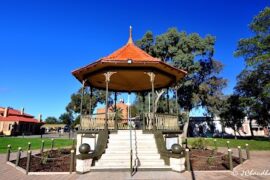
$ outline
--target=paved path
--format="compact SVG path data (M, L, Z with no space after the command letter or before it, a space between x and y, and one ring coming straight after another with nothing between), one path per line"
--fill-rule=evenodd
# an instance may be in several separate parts
M97 179L98 180L107 179L111 180L132 179L139 179L143 180L148 179L162 179L175 180L173 179L182 180L190 179L203 180L223 180L228 179L232 180L234 179L241 180L248 179L253 180L257 179L268 180L270 179L270 151L259 151L253 152L252 150L251 155L251 159L235 169L233 173L231 172L194 172L192 173L188 172L182 173L157 171L145 172L137 172L131 179L129 172L93 172L82 175L75 174L69 175L49 175L43 176L31 175L27 176L22 173L9 165L5 164L5 155L3 154L0 155L0 180L76 180L74 179L83 180L87 180L91 179L93 180ZM264 171L264 170L268 170L268 175L253 175L251 176L247 173L260 173ZM14 154L12 154L12 158L14 158ZM243 173L246 172L246 174Z

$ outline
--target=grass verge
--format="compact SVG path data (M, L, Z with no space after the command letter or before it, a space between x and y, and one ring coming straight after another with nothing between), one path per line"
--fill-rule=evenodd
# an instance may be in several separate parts
M7 151L7 146L10 144L12 148L12 152L17 151L18 147L20 147L24 150L27 150L28 146L28 142L31 142L31 149L33 150L42 148L41 147L41 143L43 139L44 141L44 148L50 148L52 140L49 138L42 138L44 139L38 138L26 138L8 137L0 137L0 153L6 153ZM72 144L72 140L66 139L54 139L54 147L57 148L65 147L73 145Z
M270 141L266 139L251 140L235 139L231 139L213 138L205 138L206 141L208 146L214 146L214 139L218 140L217 141L217 146L220 147L227 147L227 141L229 141L229 147L232 148L237 148L237 146L242 146L240 147L245 148L245 145L248 144L249 144L249 149L252 150L270 150ZM197 139L199 138L188 138L188 144L191 145L191 143Z

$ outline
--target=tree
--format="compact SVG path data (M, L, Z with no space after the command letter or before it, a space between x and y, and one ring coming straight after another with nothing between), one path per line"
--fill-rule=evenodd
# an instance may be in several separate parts
M57 118L50 116L46 118L45 121L47 124L55 124L59 123L57 119Z
M136 42L138 46L153 56L159 58L163 61L168 63L178 68L186 70L188 74L181 82L177 82L178 94L178 102L180 105L182 110L185 110L184 114L188 125L189 117L189 113L192 108L201 106L205 107L210 115L218 114L221 106L222 105L220 100L223 96L222 90L226 85L226 80L217 76L222 69L223 65L218 61L213 58L214 52L215 38L208 34L204 39L196 33L187 34L186 32L180 32L175 28L171 28L165 33L155 37L153 35L149 30L143 37L143 38ZM185 134L187 131L187 126L185 126Z
M261 11L258 15L254 17L250 25L249 26L250 30L252 31L254 35L253 37L241 39L238 43L237 49L234 56L238 57L243 56L248 66L252 66L260 63L265 61L269 63L270 59L270 7L266 7L263 11Z
M241 98L237 95L232 95L226 99L224 102L223 108L221 110L220 116L222 123L224 126L232 128L234 130L235 140L236 138L236 132L238 132L240 136L239 129L240 127L241 129L244 119L245 115L244 110L245 112L245 109L242 103Z
M115 112L115 117L113 117L117 120L122 120L123 118L123 109L121 108L119 108L114 105L113 105L108 109L112 112Z
M79 114L81 110L81 95L82 89L80 88L77 92L72 94L71 96L71 100L68 104L66 108L66 111L73 114ZM105 101L105 91L101 90L93 89L92 104L92 112L91 112L92 114L94 109L97 105L97 103L104 103ZM90 90L87 88L85 88L83 102L82 110L82 114L89 114L90 112Z
M270 123L270 76L269 78L270 70L270 8L266 6L266 8L253 18L252 22L249 26L251 31L253 32L253 36L249 38L242 39L238 42L238 46L234 56L239 57L244 57L247 67L239 74L237 84L235 88L236 92L242 99L246 107L245 111L250 121L250 127L253 138L252 124L250 120L255 119L259 125L266 126Z
M250 127L252 130L252 125L251 121L252 119L256 119L257 123L262 126L267 126L270 122L270 67L270 63L264 62L259 64L256 68L252 69L244 69L238 77L238 81L236 87L235 87L237 94L242 97L242 101L245 103L246 109L246 114L247 114L250 121ZM252 133L252 137L253 135L253 131L251 131Z
M71 113L66 112L66 113L61 114L59 118L61 121L61 123L65 124L69 126L72 124L74 118L73 117Z

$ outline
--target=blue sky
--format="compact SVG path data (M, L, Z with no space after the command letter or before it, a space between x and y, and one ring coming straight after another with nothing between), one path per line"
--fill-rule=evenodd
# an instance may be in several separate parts
M176 27L189 33L197 32L202 36L209 34L216 36L215 57L225 65L221 75L229 80L228 86L223 92L227 94L232 93L236 81L236 77L244 66L243 60L234 58L233 53L240 38L251 36L248 26L253 17L266 6L270 4L267 0L232 0L170 1L150 1L137 0L131 1L124 0L110 1L44 1L15 1L0 1L0 61L1 65L0 72L1 81L0 86L0 106L10 106L16 108L25 107L26 112L36 115L42 113L44 117L49 116L58 116L65 111L65 107L70 99L70 95L80 87L79 83L71 74L72 70L90 63L110 53L124 45L127 41L129 24L133 26L133 36L135 40L141 38L146 31L150 30L156 35L163 33L170 27Z

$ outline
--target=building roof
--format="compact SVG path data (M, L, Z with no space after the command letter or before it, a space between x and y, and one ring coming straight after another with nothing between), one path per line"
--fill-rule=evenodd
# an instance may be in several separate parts
M111 60L120 61L126 61L129 59L131 59L133 61L156 61L158 62L162 60L155 58L148 54L144 51L135 45L132 40L132 42L129 42L121 48L115 51L111 54L107 56L100 59L100 61L107 61Z
M113 91L124 92L131 92L150 91L152 88L147 72L155 72L155 81L154 85L155 89L159 89L169 87L171 86L183 78L187 73L186 71L176 68L164 62L157 58L155 58L148 54L133 43L131 29L130 30L130 34L128 42L122 47L111 54L100 59L93 63L87 65L81 68L75 70L71 73L81 82L86 81L85 85L100 89L105 89L106 87L104 73L109 71L112 72L116 72L111 76L110 81L109 90Z
M40 123L40 121L34 118L34 116L27 114L23 112L22 111L7 107L8 108L0 107L0 121L10 121L23 122ZM7 115L5 118L5 109L7 109Z
M30 117L35 117L24 112L22 116L21 114L21 110L18 110L8 107L7 106L8 110L8 115L12 116L11 115L19 116ZM4 107L0 107L0 113L4 113L5 109Z

